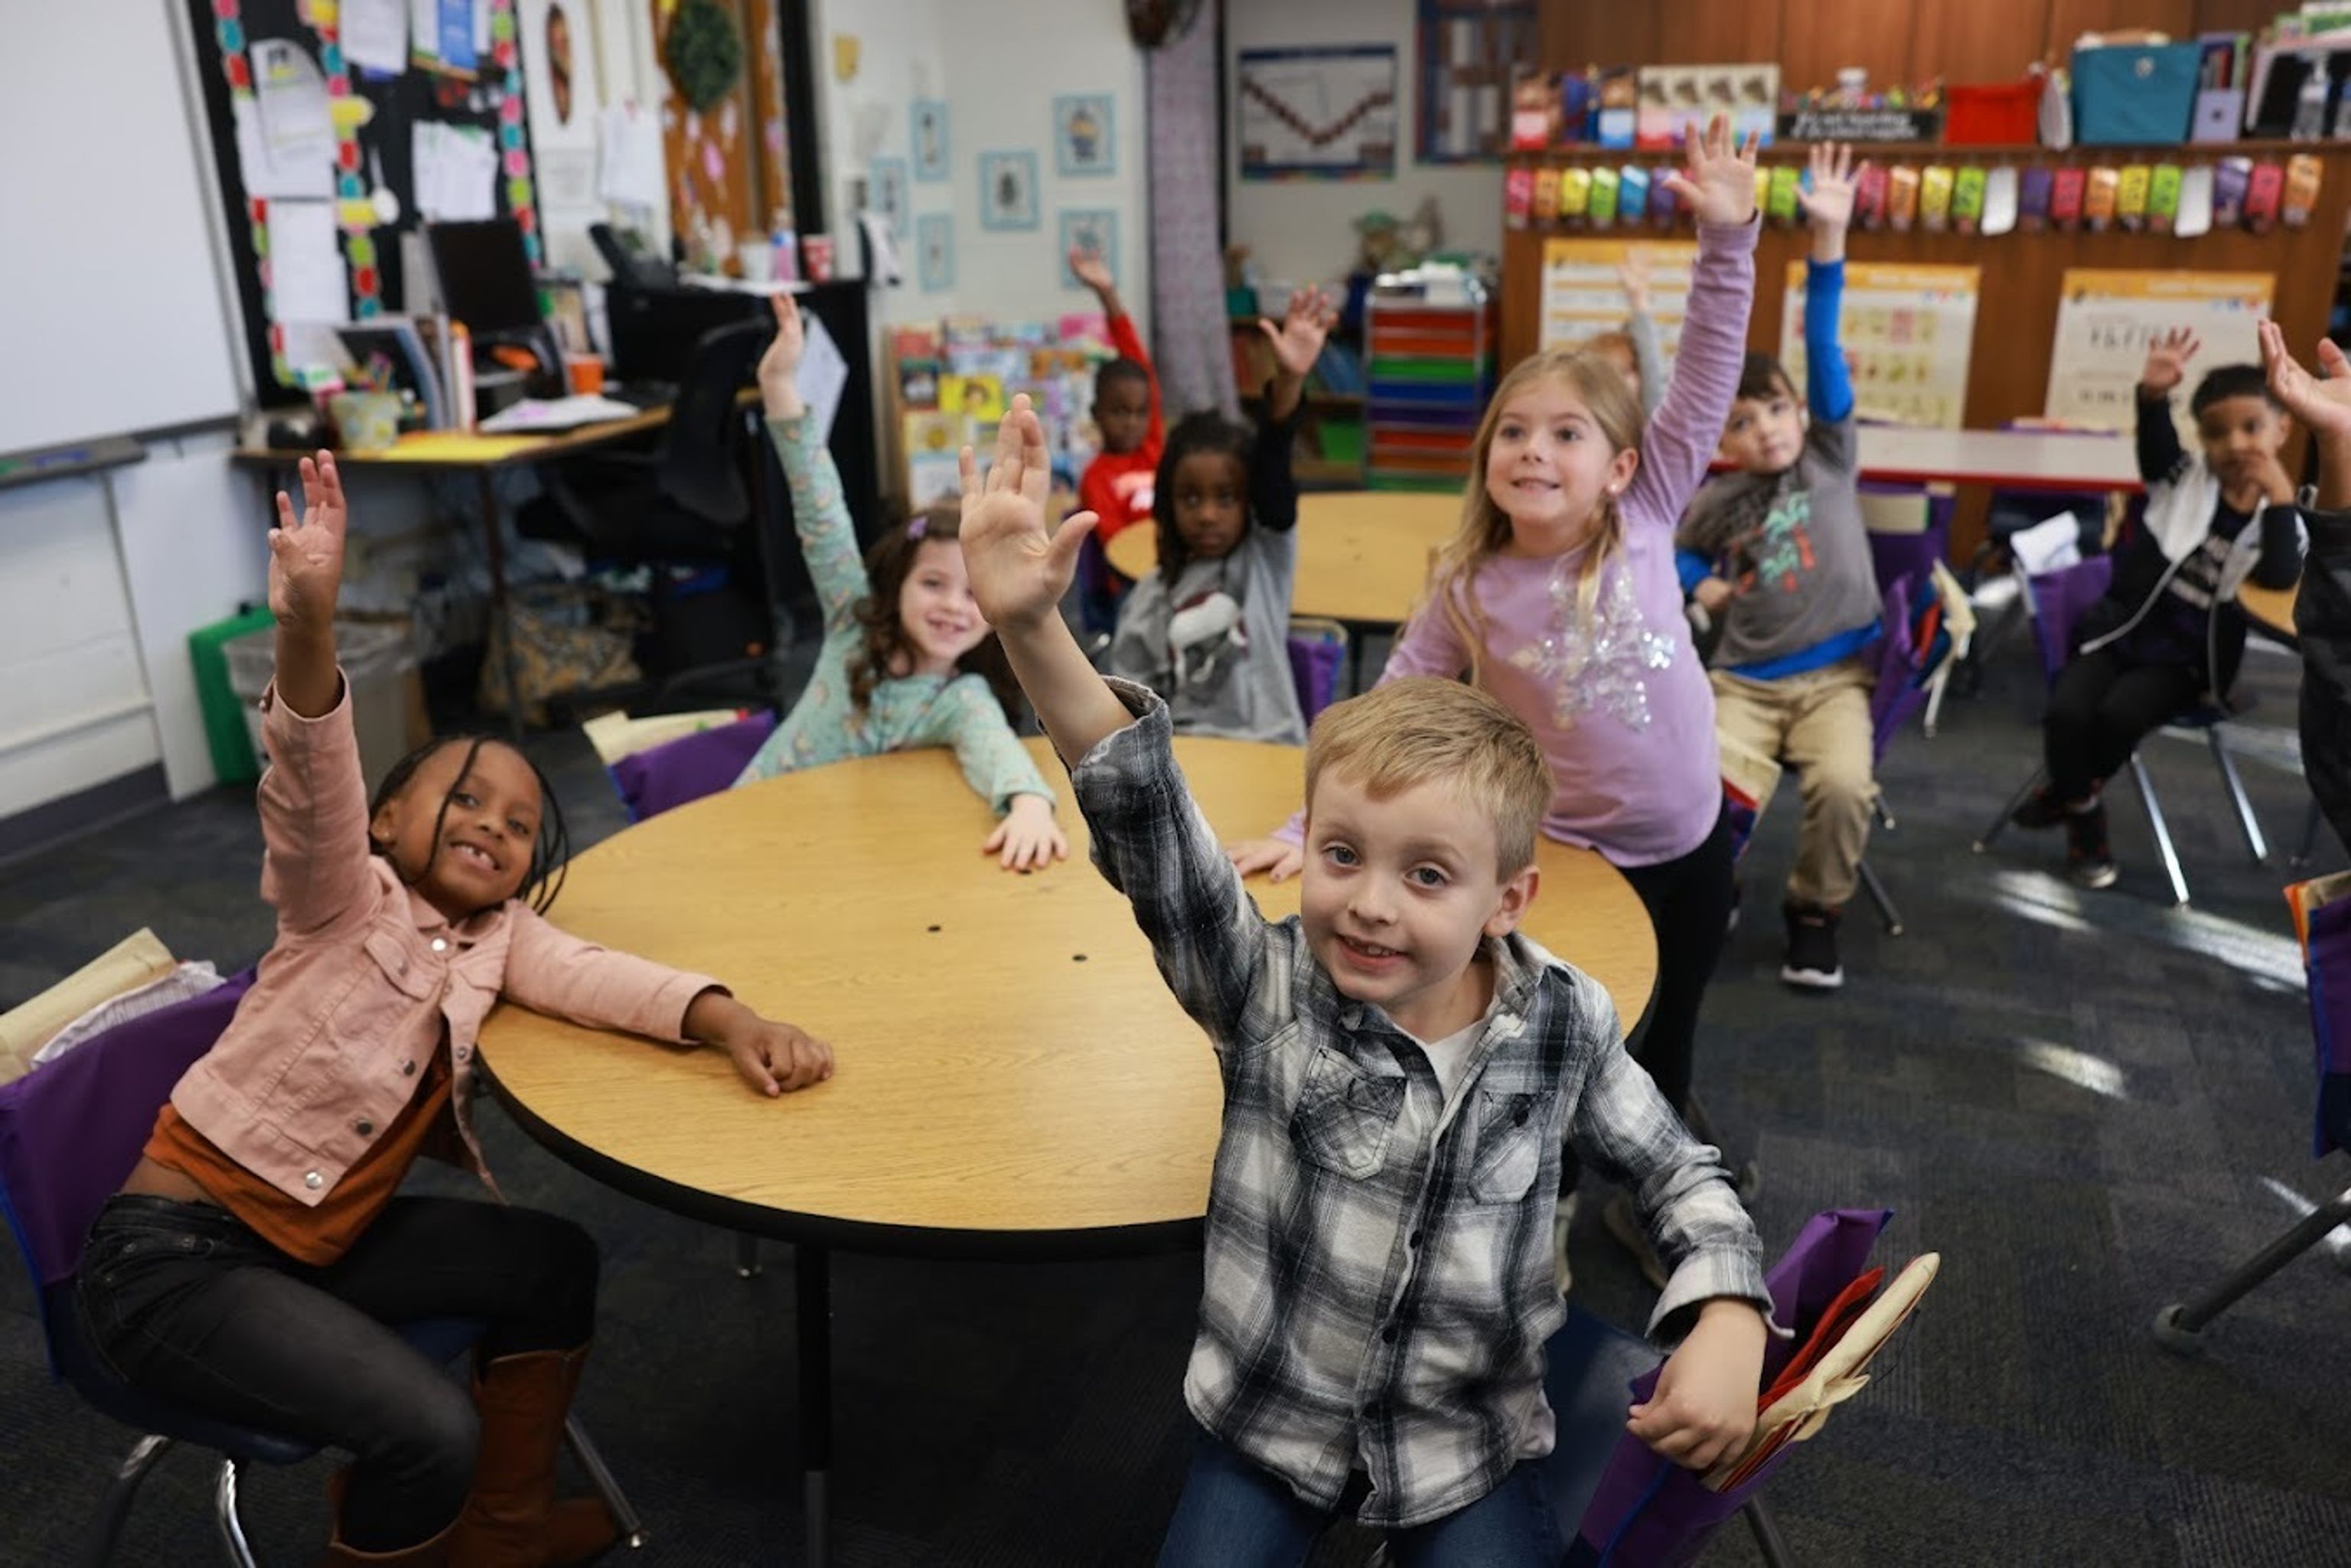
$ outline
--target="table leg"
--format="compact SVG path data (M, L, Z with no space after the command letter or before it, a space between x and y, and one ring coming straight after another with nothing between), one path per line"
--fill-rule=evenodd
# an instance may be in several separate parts
M524 730L514 632L506 581L502 537L496 486L496 470L486 466L477 470L480 516L486 533L486 559L490 580L490 632L499 643L508 709L507 723L510 737L519 747Z
M795 1268L799 1390L799 1432L806 1521L806 1561L810 1568L823 1568L828 1560L829 1516L829 1480L832 1437L831 1343L830 1254L826 1248L803 1244L795 1249Z

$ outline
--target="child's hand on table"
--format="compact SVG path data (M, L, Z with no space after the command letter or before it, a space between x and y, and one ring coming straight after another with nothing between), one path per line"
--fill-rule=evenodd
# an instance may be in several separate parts
M1699 224L1738 226L1751 221L1756 210L1754 188L1757 139L1752 133L1742 146L1733 139L1727 116L1715 115L1702 136L1693 125L1685 133L1686 169L1667 176L1666 183Z
M1280 839L1267 837L1241 841L1224 846L1226 855L1243 877L1267 872L1271 882L1278 883L1299 873L1302 865L1302 847Z
M1665 1364L1650 1400L1630 1406L1625 1429L1664 1458L1701 1474L1741 1451L1755 1428L1767 1327L1761 1314L1751 1302L1733 1298L1717 1298L1701 1303L1696 1325Z
M711 989L697 997L687 1009L683 1031L687 1038L725 1050L744 1082L765 1096L775 1097L828 1080L833 1073L833 1055L830 1046L792 1024L766 1019L729 996Z
M1040 423L1026 393L1018 395L999 425L996 454L983 482L972 448L963 448L960 538L972 593L989 626L1015 633L1036 627L1046 617L1054 616L1072 580L1080 546L1099 519L1092 511L1076 512L1055 528L1048 528L1045 507L1050 486L1050 458Z
M1016 871L1043 869L1054 861L1066 860L1070 850L1066 836L1054 821L1052 803L1044 797L1031 794L1016 795L1008 811L982 846L982 853L998 854L1003 869Z
M777 332L758 364L758 376L767 416L779 421L798 417L806 408L797 388L796 375L805 350L804 329L795 302L789 296L777 296L771 300Z

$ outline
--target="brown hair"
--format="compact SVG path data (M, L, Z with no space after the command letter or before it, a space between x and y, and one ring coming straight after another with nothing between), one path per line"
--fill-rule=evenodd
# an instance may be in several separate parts
M1432 601L1439 603L1470 652L1470 677L1475 682L1481 675L1486 637L1484 618L1472 591L1477 570L1511 540L1511 522L1488 492L1488 458L1504 406L1514 394L1548 377L1562 380L1580 396L1613 453L1639 448L1646 426L1639 401L1615 365L1590 350L1553 350L1528 357L1505 376L1490 400L1477 432L1459 527L1452 539L1440 549L1431 571L1428 592L1414 615L1427 613ZM1587 627L1594 614L1600 584L1623 550L1622 523L1615 497L1607 497L1577 582L1577 616Z
M1485 814L1496 832L1498 878L1506 880L1533 862L1536 836L1555 789L1548 762L1530 727L1501 701L1476 687L1441 677L1417 676L1390 682L1325 709L1312 726L1307 747L1306 789L1311 809L1316 781L1328 770L1355 779L1374 800L1384 800L1411 788L1435 782L1454 790L1468 806Z
M852 612L864 636L847 659L852 708L863 714L877 685L893 676L893 664L916 656L901 621L898 601L923 544L933 540L959 541L960 501L950 499L935 502L918 511L908 522L888 531L869 549L863 560L871 590ZM998 636L992 632L956 662L956 673L982 674L1009 719L1018 719L1021 695Z

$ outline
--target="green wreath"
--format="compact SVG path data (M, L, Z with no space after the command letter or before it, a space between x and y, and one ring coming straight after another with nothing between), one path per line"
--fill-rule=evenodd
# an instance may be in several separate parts
M744 62L743 42L733 16L716 0L684 0L672 19L664 40L664 63L681 96L696 111L707 111L726 97L740 78Z

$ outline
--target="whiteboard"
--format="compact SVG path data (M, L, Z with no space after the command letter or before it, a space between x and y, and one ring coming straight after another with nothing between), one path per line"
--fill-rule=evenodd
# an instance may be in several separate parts
M181 66L187 8L182 0L80 0L10 5L9 38L0 53L0 336L6 381L0 383L0 453L232 416L239 411L238 357L206 205L214 200L203 117L192 111Z

